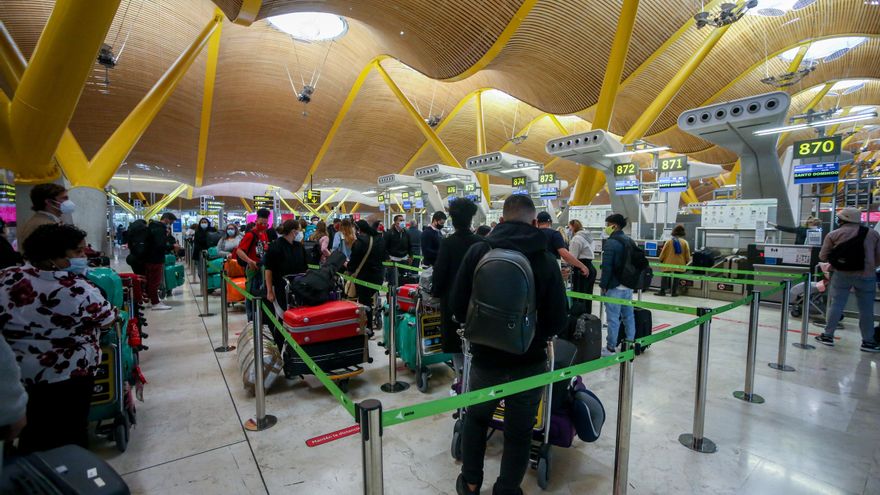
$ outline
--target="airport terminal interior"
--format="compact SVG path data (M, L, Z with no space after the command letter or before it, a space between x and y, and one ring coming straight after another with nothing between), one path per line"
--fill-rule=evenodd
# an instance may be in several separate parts
M880 0L0 0L0 390L0 493L141 494L738 494L880 495L880 168ZM474 477L475 455L487 423L482 486Z

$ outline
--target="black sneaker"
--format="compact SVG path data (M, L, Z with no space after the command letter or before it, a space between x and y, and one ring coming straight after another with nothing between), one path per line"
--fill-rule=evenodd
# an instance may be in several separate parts
M880 352L880 345L873 343L862 342L861 347L860 346L861 351L866 352L876 353Z
M456 483L456 491L458 495L479 495L479 486L476 490L472 491L468 489L467 484L464 479L462 474L459 474Z
M829 337L823 333L816 336L815 335L815 340L822 344L827 345L825 346L833 347L834 345L834 341L832 337Z

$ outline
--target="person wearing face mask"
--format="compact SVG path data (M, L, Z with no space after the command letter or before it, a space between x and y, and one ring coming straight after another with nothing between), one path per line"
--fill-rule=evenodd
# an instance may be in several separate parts
M217 243L210 243L209 240L212 235L216 235L217 230L211 224L209 219L204 217L200 219L198 227L194 235L193 242L193 257L196 262L200 261L202 252L206 250Z
M423 259L422 264L426 266L433 266L436 261L439 250L440 242L443 236L441 231L444 228L447 217L443 211L438 211L433 214L431 224L423 230L421 238L421 248Z
M358 220L355 224L358 231L357 237L351 247L351 255L347 267L349 274L358 279L375 284L382 284L384 268L382 263L389 258L385 249L383 236L371 226L375 221L375 215L370 215L365 219ZM376 290L360 285L356 285L357 302L367 307L367 315L368 327L371 327L370 333L372 336L373 318L373 301Z
M110 326L117 318L117 310L106 300L97 287L82 276L87 266L84 250L86 233L71 225L40 225L26 240L27 264L0 271L0 305L5 309L0 316L0 327L20 366L21 378L29 397L26 412L26 424L19 440L19 450L23 453L45 450L73 443L86 447L88 439L87 425L95 373L101 360L100 330Z
M620 274L627 259L627 246L634 242L622 231L627 224L626 218L619 214L611 214L606 219L605 233L608 237L602 255L602 264L600 286L603 296L632 301L633 289L622 284L620 280ZM632 306L617 304L605 303L608 329L607 336L607 345L602 351L603 357L616 353L621 320L624 326L626 340L634 340L636 331L634 310Z
M399 263L408 264L411 262L413 254L412 245L404 226L404 219L403 215L394 215L393 220L392 227L384 233L384 242L386 251L391 261ZM390 283L397 283L397 280L391 280L395 271L390 269L386 271Z
M61 215L73 213L75 206L69 199L68 192L63 186L53 183L35 185L30 192L30 197L35 214L25 222L17 228L18 245L22 255L27 254L24 247L26 240L36 228L42 225L62 223Z
M218 253L223 257L229 257L236 249L240 243L242 237L239 233L237 226L234 224L227 224L225 232L225 236L221 238L217 245Z
M150 300L152 311L163 311L172 309L172 307L161 302L158 293L164 277L164 270L165 256L168 252L168 227L178 218L173 213L167 212L161 216L159 221L151 220L147 227L147 231L143 249L144 269L147 285L147 296Z
M277 302L283 311L287 309L287 302L285 296L285 284L284 277L290 275L304 273L308 270L306 259L306 251L302 244L295 240L300 232L298 222L294 220L286 220L281 227L280 237L270 243L264 258L265 269L266 299L271 303Z
M268 248L269 239L267 233L270 213L268 209L262 208L257 211L257 218L253 229L246 233L242 238L236 251L236 255L246 266L247 289L251 294L258 295L263 293L262 258ZM247 300L245 305L248 322L253 320L253 306L250 300Z

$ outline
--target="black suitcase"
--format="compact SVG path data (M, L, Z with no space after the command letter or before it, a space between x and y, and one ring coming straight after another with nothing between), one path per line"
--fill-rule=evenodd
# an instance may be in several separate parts
M652 334L653 323L652 322L652 314L650 310L639 308L634 308L635 328L635 340ZM618 346L625 340L625 327L621 318L618 336ZM645 351L650 346L643 346L638 354Z
M32 454L14 459L4 466L0 478L0 493L7 495L81 495L99 494L104 495L120 495L131 494L128 486L119 475L108 464L91 452L77 445L67 445L62 447Z
M338 340L317 343L302 347L311 359L325 372L362 364L368 360L367 341L366 336L357 336ZM289 345L285 345L283 357L285 377L292 379L298 376L312 374L309 369L300 357Z
M575 359L575 364L579 364L596 359L601 358L602 338L602 328L601 321L597 316L587 313L582 313L575 322L568 336L567 340L571 341L577 348L577 353Z

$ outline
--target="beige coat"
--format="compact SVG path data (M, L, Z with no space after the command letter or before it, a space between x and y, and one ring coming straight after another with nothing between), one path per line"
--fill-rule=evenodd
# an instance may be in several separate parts
M18 249L21 254L25 256L24 247L25 240L39 227L43 225L60 223L60 220L52 214L42 211L38 211L22 225L16 227L16 236Z
M687 265L691 260L691 254L689 245L685 239L678 237L678 239L681 245L681 253L676 255L672 241L666 241L662 249L659 257L662 264ZM660 270L666 272L685 272L684 266L680 269L676 268L669 268L665 267Z

